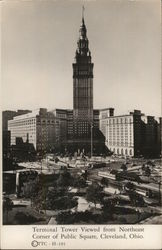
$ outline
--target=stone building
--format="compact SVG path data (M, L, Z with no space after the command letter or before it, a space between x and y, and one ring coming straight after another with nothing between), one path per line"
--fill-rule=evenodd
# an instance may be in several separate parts
M47 109L40 108L39 110L36 110L31 113L26 114L17 116L13 118L14 119L8 121L8 130L10 131L11 135L11 145L15 145L16 143L16 138L22 138L23 142L26 142L27 139L29 143L30 143L34 145L35 150L43 152L47 151L49 152L53 150L55 146L55 145L60 139L60 124L59 119L56 118L52 112L48 112Z
M160 154L160 118L156 119L155 117L151 116L146 116L142 114L140 110L135 110L126 115L122 115L114 116L113 109L109 108L110 109L104 109L100 111L100 128L106 139L106 144L109 149L113 152L118 155L133 156L158 157Z

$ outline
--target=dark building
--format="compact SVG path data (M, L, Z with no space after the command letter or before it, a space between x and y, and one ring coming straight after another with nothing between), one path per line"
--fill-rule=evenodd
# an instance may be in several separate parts
M142 155L143 155L147 157L159 157L161 153L160 133L159 128L160 130L160 118L156 118L153 116L142 116L141 119L141 149Z
M10 131L6 130L4 130L3 133L3 145L2 143L3 147L3 155L7 156L8 152L9 154L10 148L10 140L11 136Z
M11 142L11 132L8 128L8 121L13 119L16 116L29 113L30 112L32 111L28 110L22 110L20 109L16 111L11 110L7 110L2 112L2 130L3 144L2 142L3 148L2 147L3 153L3 165L5 165L4 162L7 158L7 162L10 156Z
M67 151L65 150L70 148L68 147L73 141L73 110L67 109L56 109L51 111L54 115L54 116L59 122L59 133L58 140L56 143L56 148L55 146L56 151L58 151L62 152Z
M2 114L2 125L3 131L8 130L8 120L14 119L13 118L15 115L16 117L16 111L12 111L8 110L7 111L3 111Z
M36 154L36 153L33 143L29 143L29 136L27 133L27 137L26 142L23 142L23 141L22 137L16 137L16 143L15 145L11 145L11 154L12 158L13 158L17 161L26 161L31 160L31 161L35 160Z
M93 121L93 64L91 60L91 53L89 49L89 42L87 36L87 32L86 27L84 22L84 18L82 18L82 24L79 31L79 39L77 44L77 48L75 56L75 63L73 63L73 108L74 130L74 138L78 139L81 138L86 138L85 139L89 138L89 136L91 128Z

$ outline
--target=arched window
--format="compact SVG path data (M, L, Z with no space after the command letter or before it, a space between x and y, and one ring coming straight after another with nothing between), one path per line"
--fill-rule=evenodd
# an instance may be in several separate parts
M117 149L117 154L119 154L119 149Z
M125 155L127 155L127 149L125 149Z
M123 155L123 149L121 149L121 155Z
M132 150L130 148L130 155L132 155Z

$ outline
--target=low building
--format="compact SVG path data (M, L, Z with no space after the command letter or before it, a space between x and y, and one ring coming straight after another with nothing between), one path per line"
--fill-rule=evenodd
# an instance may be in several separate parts
M142 114L140 110L134 110L134 112L130 112L129 114L123 115L114 116L114 111L111 107L107 109L100 110L100 129L104 135L106 139L106 145L113 153L118 155L133 156L137 156L156 157L160 155L160 132L159 134L160 119L156 119L152 116L146 116Z
M28 140L28 142L34 145L35 150L43 152L46 151L50 152L54 149L55 145L59 142L60 138L60 125L59 121L54 115L52 112L47 112L47 109L45 109L41 108L41 109L33 111L32 113L25 114L14 117L13 119L8 121L8 130L10 131L11 135L11 145L16 145L16 138L22 138L22 141L25 142Z
M67 109L55 109L51 111L58 120L59 120L60 124L60 143L63 144L67 144L68 139L69 139L73 137L73 110Z
M33 111L27 110L19 110L15 111L9 110L5 110L7 111L3 111L2 114L2 125L3 131L7 131L8 129L8 120L10 120L14 118L16 116L24 114L30 113Z

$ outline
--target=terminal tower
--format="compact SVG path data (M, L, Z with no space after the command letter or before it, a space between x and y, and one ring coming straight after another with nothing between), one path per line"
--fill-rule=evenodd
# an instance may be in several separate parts
M92 124L93 120L93 64L91 61L91 53L89 49L89 42L87 36L87 31L84 20L84 16L82 19L82 23L79 32L79 38L77 44L77 49L75 55L75 61L73 64L73 113L74 127L74 131L73 129L75 139L80 138L85 139L89 138Z
M95 145L98 141L99 137L99 110L94 110L93 107L93 68L94 64L92 62L91 53L89 49L89 41L87 37L87 31L83 14L82 16L82 22L79 31L79 38L77 44L77 48L75 54L75 60L73 64L72 63L73 69L73 141L78 149L88 151L90 152L90 148L92 147L92 142L95 151ZM103 146L104 144L102 139Z

